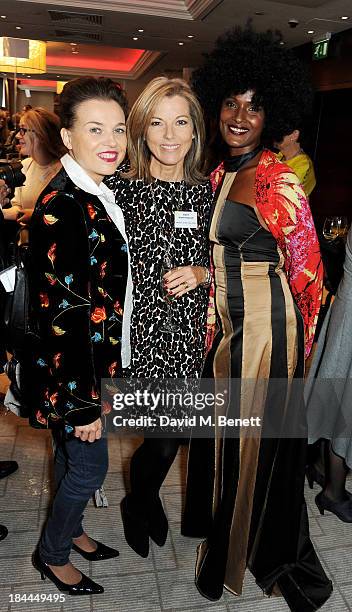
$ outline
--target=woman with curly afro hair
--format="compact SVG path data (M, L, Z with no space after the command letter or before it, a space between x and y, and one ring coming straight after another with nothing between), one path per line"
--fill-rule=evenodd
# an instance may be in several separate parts
M304 490L306 444L304 411L301 390L304 373L304 356L309 356L321 299L322 267L317 236L306 196L294 172L263 145L279 139L298 125L311 100L309 83L297 59L280 45L279 36L271 33L257 34L248 28L233 30L220 39L202 67L194 73L193 85L207 115L216 115L227 156L211 175L216 195L210 228L210 236L215 271L216 305L220 325L206 367L212 366L216 389L229 398L226 405L215 405L215 455L200 455L196 440L190 447L186 508L182 530L184 535L208 536L199 547L196 569L196 585L201 594L211 600L220 599L224 587L234 594L240 595L247 566L266 595L283 595L291 611L302 612L317 610L328 598L332 589L310 541ZM255 426L233 430L234 419L249 419L253 416ZM201 487L215 462L214 487Z

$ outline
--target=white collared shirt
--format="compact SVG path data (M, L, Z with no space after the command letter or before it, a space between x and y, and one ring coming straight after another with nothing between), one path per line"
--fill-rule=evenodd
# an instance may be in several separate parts
M98 186L94 181L74 159L69 154L65 154L61 159L62 165L73 183L84 191L93 195L97 196L104 206L105 210L120 232L124 239L127 245L128 259L128 274L123 312L121 353L122 363L124 369L130 365L131 355L130 332L130 324L133 305L133 289L131 272L130 257L123 213L120 207L116 204L113 192L102 182Z

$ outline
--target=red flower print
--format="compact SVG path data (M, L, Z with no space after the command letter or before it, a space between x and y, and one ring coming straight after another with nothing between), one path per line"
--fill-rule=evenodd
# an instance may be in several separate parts
M111 377L113 377L115 374L116 373L117 361L116 361L112 363L111 364L108 369L109 372Z
M56 369L57 368L60 366L60 365L62 353L60 352L58 353L56 353L53 357L53 363Z
M44 205L58 193L58 191L56 190L46 195L42 200L41 204Z
M110 403L106 401L103 401L102 404L102 415L104 415L108 414L112 411L112 407Z
M57 281L57 277L53 274L49 273L45 273L45 277L46 277L50 284L51 285L55 285Z
M87 206L88 213L91 219L94 219L97 213L96 212L94 206L90 203L88 203Z
M100 266L100 275L102 279L105 276L106 272L105 272L107 264L107 261L103 262Z
M106 320L107 317L106 316L105 307L96 307L91 315L91 320L95 323L97 324L105 320Z
M91 395L92 399L99 399L99 395L97 391L94 386L93 386L91 390Z
M36 420L40 423L44 425L48 424L47 423L47 420L42 414L39 410L36 413Z
M118 315L122 315L123 314L123 310L118 300L116 300L116 302L114 304L114 310Z
M51 404L54 405L57 403L58 396L58 392L56 392L52 394L49 399L50 399Z
M51 262L53 263L56 257L56 243L53 243L49 249L47 255Z
M41 293L39 294L40 300L40 304L42 308L47 308L49 305L49 299L47 294L45 293Z

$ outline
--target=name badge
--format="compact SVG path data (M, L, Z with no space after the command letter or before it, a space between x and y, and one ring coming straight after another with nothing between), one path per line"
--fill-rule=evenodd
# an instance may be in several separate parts
M197 229L198 225L197 212L195 211L175 211L174 216L175 214L175 228L180 228Z

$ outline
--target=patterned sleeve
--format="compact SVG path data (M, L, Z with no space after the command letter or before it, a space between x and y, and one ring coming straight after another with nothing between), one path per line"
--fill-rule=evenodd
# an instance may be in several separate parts
M43 405L38 402L37 421L43 423L62 419L72 427L91 423L101 416L101 407L95 377L91 336L91 311L89 261L89 249L86 225L83 211L70 194L54 191L44 196L38 203L34 219L31 252L31 265L34 269L31 291L35 306L40 338L40 351L36 357L37 378L40 382Z
M321 301L323 277L323 268L318 239L308 201L303 189L295 173L284 164L278 163L270 163L270 158L268 164L262 163L258 166L256 203L269 229L275 238L283 254L285 261L285 269L290 287L294 298L303 318L305 329L305 354L308 358L312 345Z

